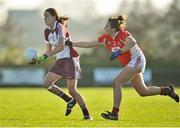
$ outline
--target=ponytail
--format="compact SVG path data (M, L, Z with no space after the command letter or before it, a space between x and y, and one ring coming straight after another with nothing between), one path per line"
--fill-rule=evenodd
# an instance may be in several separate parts
M119 28L120 30L124 30L126 28L126 24L127 16L125 15L120 15L119 17L118 15Z
M61 16L59 17L58 17L57 21L62 24L64 24L64 22L70 20L70 17L66 16Z
M66 22L70 20L70 17L66 16L60 16L62 17L58 17L57 21L62 24L66 27L67 27L68 22Z

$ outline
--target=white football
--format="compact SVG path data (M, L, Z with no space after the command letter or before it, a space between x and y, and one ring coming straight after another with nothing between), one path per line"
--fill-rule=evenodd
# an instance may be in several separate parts
M27 48L25 51L25 58L28 62L32 62L34 60L32 59L37 59L38 53L35 49L31 48Z

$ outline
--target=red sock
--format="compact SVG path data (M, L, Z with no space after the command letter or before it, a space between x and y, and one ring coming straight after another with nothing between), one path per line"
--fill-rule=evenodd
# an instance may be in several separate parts
M119 108L113 107L112 112L112 113L117 114L119 113Z
M160 95L170 95L171 93L171 89L168 87L161 87Z

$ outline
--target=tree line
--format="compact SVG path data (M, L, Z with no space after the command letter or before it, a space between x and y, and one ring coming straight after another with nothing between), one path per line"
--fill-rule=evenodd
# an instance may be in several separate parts
M163 67L176 68L180 67L180 26L180 1L178 0L173 0L171 4L166 8L160 11L156 8L154 6L152 2L151 4L151 0L147 0L142 3L142 1L136 0L132 3L130 4L127 0L123 0L119 7L119 10L118 10L116 15L122 14L127 7L130 8L128 12L126 11L127 16L128 14L127 29L129 31L130 31L143 51L147 59L147 66L150 67L154 68ZM94 48L92 54L90 55L83 55L81 58L85 63L89 65L110 66L119 66L119 65L118 61L112 63L108 60L108 56L110 56L110 54L106 49L102 48Z
M134 1L130 3L126 0L122 0L121 4L119 5L119 9L115 15L118 15L124 13L128 15L127 30L131 32L134 37L137 41L137 42L144 52L147 59L147 66L154 68L161 66L162 67L180 67L180 24L180 0L172 0L172 3L166 8L161 11L154 7L154 6L151 2L151 0L147 0L143 2L138 0L134 0ZM2 65L24 65L23 52L24 48L20 45L22 44L21 36L23 36L23 30L17 22L15 26L9 18L4 26L0 26L0 52L1 50L0 63ZM90 54L81 54L81 61L83 66L119 66L118 61L113 62L107 61L110 54L105 48L94 48ZM92 24L97 24L99 21L104 19L106 17L98 17L90 23ZM51 61L47 62L49 63L43 64L46 66L50 65ZM127 9L128 7L128 11L124 11ZM54 61L54 58L50 60Z

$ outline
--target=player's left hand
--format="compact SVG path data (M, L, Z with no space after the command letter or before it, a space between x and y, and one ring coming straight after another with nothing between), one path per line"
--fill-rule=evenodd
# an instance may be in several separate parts
M110 61L112 61L116 59L116 58L122 54L122 51L120 50L116 50L118 51L113 52L111 56L110 57Z
M46 61L48 57L45 53L44 55L38 57L37 60L38 63L42 63Z

